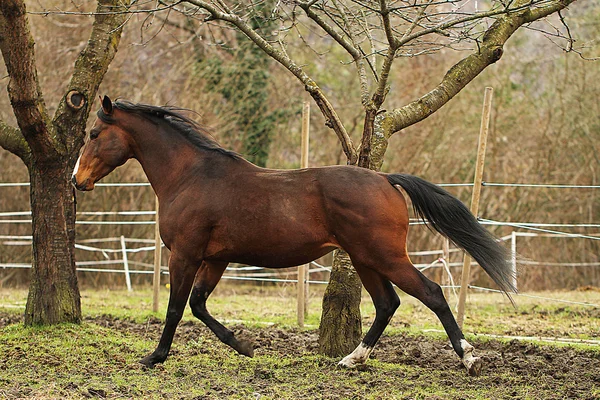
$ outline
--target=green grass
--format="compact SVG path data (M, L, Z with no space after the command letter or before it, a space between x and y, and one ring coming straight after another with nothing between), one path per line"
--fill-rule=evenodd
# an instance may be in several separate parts
M249 359L238 356L210 337L176 345L167 363L152 370L145 370L137 362L139 356L154 345L154 341L122 333L90 323L85 323L80 326L67 325L39 328L26 328L19 324L5 328L0 339L0 348L5 356L0 363L0 397L9 398L23 397L40 398L139 398L276 399L435 399L538 398L560 398L547 391L541 393L536 386L549 376L523 378L522 374L505 373L471 378L458 369L437 369L371 360L367 369L359 371L335 368L336 360L309 354L298 357L269 353ZM587 388L587 395L600 394L597 389Z
M516 336L537 336L600 340L600 308L552 301L522 296L516 296L517 308L513 307L507 299L499 294L472 292L468 298L464 327L465 333ZM297 327L295 286L261 288L222 282L208 301L208 309L218 320L233 322L243 321L244 325L260 327L266 324L275 324L286 327ZM152 291L148 288L136 288L132 293L122 289L115 290L103 289L85 289L81 290L83 316L111 315L123 319L130 319L137 322L144 322L151 316L163 319L168 301L168 288L162 287L160 294L160 312L152 313ZM419 333L430 330L441 330L442 326L436 316L416 299L400 293L402 303L385 333L392 334L397 331ZM531 294L541 297L600 305L600 290L582 291L544 292ZM25 288L0 291L0 310L19 314L24 310L27 294ZM312 290L309 297L308 314L305 320L306 329L318 328L321 312L322 286ZM364 328L368 328L374 317L375 311L368 295L364 292L361 307ZM195 320L188 307L183 320ZM455 307L454 297L450 296L450 306Z
M337 359L320 356L311 351L294 349L294 343L281 339L258 349L256 358L250 359L237 355L198 323L180 327L168 361L152 370L143 369L138 360L156 346L159 332L158 323L144 329L156 317L162 320L168 297L167 288L161 290L161 312L151 313L152 298L150 289L138 288L133 291L82 289L82 304L85 320L83 324L45 327L26 327L17 322L0 329L0 398L90 398L279 399L455 399L521 398L525 399L598 398L600 383L596 373L600 365L599 347L587 345L564 347L495 340L480 335L484 333L530 336L556 336L600 340L598 308L550 302L519 296L517 310L499 295L475 294L469 296L465 327L490 366L480 377L468 377L451 351L442 349L447 337L437 331L441 326L433 314L418 302L402 295L403 302L375 353L363 370L336 369ZM225 283L209 300L209 308L215 317L233 327L244 326L245 333L265 339L287 333L293 341L303 333L296 328L295 287L261 289ZM0 316L23 313L27 290L4 289L0 294ZM321 292L312 291L305 331L313 341L320 314ZM600 304L600 292L547 292L543 296ZM362 310L366 329L375 315L370 301L364 300ZM106 326L103 321L127 321L129 328ZM187 310L184 321L196 321Z

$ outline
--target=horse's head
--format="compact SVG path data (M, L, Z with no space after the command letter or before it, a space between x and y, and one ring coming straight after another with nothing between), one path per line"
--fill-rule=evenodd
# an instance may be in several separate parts
M117 122L112 102L108 96L104 96L102 100L102 108L98 113L98 117L87 138L81 151L81 154L75 166L72 177L72 183L78 190L88 191L93 189L96 182L106 176L117 167L123 164L133 155L130 141L130 137L127 133Z

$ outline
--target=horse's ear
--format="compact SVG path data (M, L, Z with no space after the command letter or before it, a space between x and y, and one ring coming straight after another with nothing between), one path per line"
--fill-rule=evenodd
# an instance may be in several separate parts
M105 95L102 99L102 107L104 114L109 115L111 115L113 111L113 104L111 100L108 96Z

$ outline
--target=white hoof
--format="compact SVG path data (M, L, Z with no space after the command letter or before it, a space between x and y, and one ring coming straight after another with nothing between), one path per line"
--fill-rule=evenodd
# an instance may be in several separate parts
M481 358L479 357L471 357L471 358L467 360L463 359L463 363L467 369L468 374L471 376L479 376L483 363Z
M339 367L352 368L356 368L357 366L364 365L370 354L373 348L365 345L362 342L353 352L342 359L338 364Z
M468 374L472 376L477 376L480 374L483 363L481 358L473 356L474 347L467 342L466 340L462 339L461 342L461 346L463 350L463 354L462 363L467 369Z
M349 355L348 355L338 362L338 367L347 368L351 369L355 368L359 365L361 365L354 359Z

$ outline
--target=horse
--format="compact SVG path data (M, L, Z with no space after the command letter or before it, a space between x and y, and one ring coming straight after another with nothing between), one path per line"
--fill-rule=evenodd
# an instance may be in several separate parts
M101 179L132 157L140 163L159 201L159 224L162 241L170 251L169 263L170 293L164 328L156 350L139 361L149 368L165 361L188 299L193 315L207 325L221 341L243 355L253 357L253 348L250 342L238 339L207 311L206 302L230 262L274 268L281 268L305 264L339 247L347 252L364 287L372 298L376 311L374 322L356 349L339 361L339 365L351 368L364 364L400 303L392 283L406 293L418 299L436 314L444 328L456 353L469 374L478 375L482 366L482 358L474 356L474 347L467 342L451 311L439 285L428 279L410 261L406 247L409 219L407 202L400 188L410 197L416 215L473 257L504 293L513 292L509 252L486 230L460 201L436 185L409 174L388 174L348 165L286 170L260 168L235 153L220 146L203 126L183 114L184 109L138 104L121 100L114 102L104 95L94 124L86 138L72 175L72 183L78 190L89 191Z

